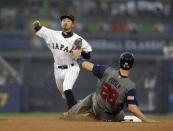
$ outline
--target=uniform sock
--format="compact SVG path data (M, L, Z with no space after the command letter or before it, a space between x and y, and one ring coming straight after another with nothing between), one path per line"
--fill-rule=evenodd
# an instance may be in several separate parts
M73 93L71 89L67 90L65 90L64 93L66 97L66 101L68 106L68 110L69 109L74 105L77 103L75 98L74 97Z

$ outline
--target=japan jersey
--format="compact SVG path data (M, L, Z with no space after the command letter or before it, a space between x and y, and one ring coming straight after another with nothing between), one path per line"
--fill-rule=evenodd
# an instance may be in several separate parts
M53 55L55 64L58 65L69 65L73 63L77 63L77 62L73 60L71 56L72 54L72 50L75 40L79 39L79 37L82 41L82 45L81 47L83 51L87 52L91 52L92 50L92 49L89 43L80 36L74 33L73 34L71 37L65 38L64 37L62 34L62 31L58 31L50 29L46 27L42 26L42 28L38 31L36 33L39 37L43 38L48 46L48 47L51 51Z

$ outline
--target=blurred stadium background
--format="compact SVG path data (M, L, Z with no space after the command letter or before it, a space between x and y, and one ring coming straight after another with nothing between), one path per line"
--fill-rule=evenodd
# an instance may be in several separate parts
M4 0L0 0L0 112L61 112L65 110L66 106L57 89L54 81L53 70L53 61L52 54L45 45L43 40L36 37L31 29L33 20L39 19L45 26L58 30L60 29L59 16L65 13L74 14L76 21L75 32L87 39L91 44L93 48L92 61L97 63L106 64L117 67L119 54L125 51L132 51L135 56L135 67L132 72L131 77L137 84L137 88L139 101L139 105L144 112L159 114L164 114L173 112L173 0L14 0L10 1ZM75 95L79 100L95 90L96 81L97 79L86 72L82 70L74 87Z

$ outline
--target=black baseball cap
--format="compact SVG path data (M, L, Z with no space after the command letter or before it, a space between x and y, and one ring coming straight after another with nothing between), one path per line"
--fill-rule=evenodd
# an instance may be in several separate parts
M70 19L73 23L74 21L74 16L72 15L64 15L60 16L60 19L61 21L66 18Z

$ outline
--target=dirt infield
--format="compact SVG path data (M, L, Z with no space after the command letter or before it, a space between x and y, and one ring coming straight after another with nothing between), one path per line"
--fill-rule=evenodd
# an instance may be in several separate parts
M160 121L162 122L153 124L151 123L128 123L112 122L84 121L68 121L57 118L51 119L42 118L38 118L32 117L34 118L9 118L11 119L1 118L0 121L0 131L173 131L173 120L162 120Z

